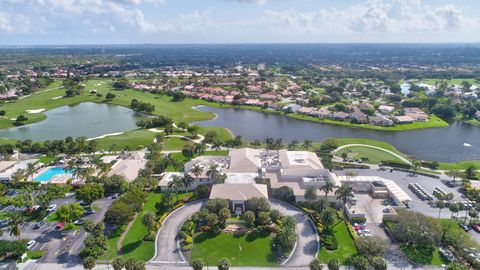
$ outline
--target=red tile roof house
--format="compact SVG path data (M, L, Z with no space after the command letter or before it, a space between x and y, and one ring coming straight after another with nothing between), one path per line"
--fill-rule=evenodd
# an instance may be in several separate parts
M264 100L272 100L274 101L278 99L278 97L275 92L270 92L262 94L258 97L261 99Z
M394 122L386 117L382 115L376 114L376 115L369 117L369 122L371 125L382 126L393 126L394 124Z
M368 118L366 114L360 111L354 111L356 112L352 112L349 116L349 118L355 120L357 124L358 123L366 123L368 122Z
M311 116L315 116L319 118L325 118L330 117L328 116L332 114L332 112L327 109L323 108L321 108L321 109L313 111L311 114L313 115Z
M214 102L218 102L223 103L225 100L224 96L214 96L213 99Z
M404 116L397 116L393 117L393 119L396 123L400 124L404 124L413 123L414 121L414 119L406 115Z
M298 109L297 113L309 115L310 114L315 110L315 108L309 107L300 107L302 108Z
M336 112L330 115L331 120L332 119L335 120L341 120L343 121L347 119L349 115L348 113L342 112Z
M246 105L257 105L258 103L262 103L258 100L254 99L250 99L246 101L245 104Z

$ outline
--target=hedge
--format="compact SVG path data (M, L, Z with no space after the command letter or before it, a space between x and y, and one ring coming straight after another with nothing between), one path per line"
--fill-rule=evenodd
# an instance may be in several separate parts
M351 222L354 223L364 223L366 222L366 218L364 217L356 217L352 218Z
M404 163L399 161L393 160L389 160L385 161L381 161L381 164L385 166L395 167L400 168L410 169L412 166L409 164Z
M352 239L354 240L358 239L358 235L356 234L354 229L352 225L347 221L345 219L345 223L347 227L347 229Z

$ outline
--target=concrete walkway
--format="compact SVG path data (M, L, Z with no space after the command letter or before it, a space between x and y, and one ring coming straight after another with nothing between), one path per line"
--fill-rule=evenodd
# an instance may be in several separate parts
M335 153L343 149L350 147L363 147L370 148L382 151L390 154L394 156L404 162L410 165L412 165L412 163L407 159L401 155L398 154L390 150L389 150L379 147L363 144L346 144L348 145L343 145L334 150L334 154Z
M283 266L288 267L308 266L311 261L316 257L319 249L319 242L318 235L309 217L302 211L285 202L279 200L271 199L270 198L271 208L279 210L283 215L292 216L296 219L297 242L291 255L284 264Z

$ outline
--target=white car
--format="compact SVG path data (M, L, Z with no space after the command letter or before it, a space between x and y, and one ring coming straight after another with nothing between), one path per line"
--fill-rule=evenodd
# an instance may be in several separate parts
M29 250L33 248L36 243L36 241L35 240L31 240L27 242L27 247Z
M51 204L53 205L50 205L47 209L48 212L52 212L56 210L57 206L56 204Z

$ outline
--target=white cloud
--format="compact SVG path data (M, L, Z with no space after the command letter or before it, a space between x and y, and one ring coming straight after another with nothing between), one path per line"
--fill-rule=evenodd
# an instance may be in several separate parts
M15 29L11 26L9 17L6 13L0 12L0 32L11 32Z

